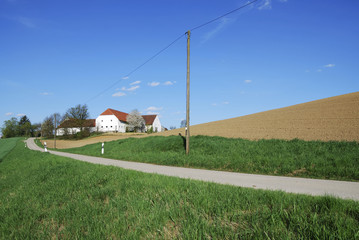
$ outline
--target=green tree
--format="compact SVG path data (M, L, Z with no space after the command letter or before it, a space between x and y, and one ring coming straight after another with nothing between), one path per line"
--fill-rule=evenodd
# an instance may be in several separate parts
M5 138L9 138L19 136L19 127L18 120L14 117L9 120L4 121L4 124L2 129L1 129L3 137Z
M21 118L18 124L19 134L21 136L28 136L26 137L32 136L32 126L30 121L27 117L26 115L22 117Z

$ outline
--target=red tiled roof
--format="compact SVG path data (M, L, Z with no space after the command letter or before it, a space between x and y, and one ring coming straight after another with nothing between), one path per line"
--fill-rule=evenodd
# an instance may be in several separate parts
M72 118L71 118L62 122L58 127L59 128L73 128L80 127L78 123L79 122ZM96 127L96 119L86 119L83 124L83 127Z
M127 122L127 117L129 114L112 109L109 108L106 110L101 114L99 115L115 115L120 121ZM146 126L147 125L152 125L154 121L157 116L158 115L142 115L143 119L144 118Z
M157 116L158 115L142 115L143 119L144 118L146 126L147 125L152 125L154 121Z
M115 115L120 121L127 122L127 115L129 114L122 112L112 109L109 108L100 115Z

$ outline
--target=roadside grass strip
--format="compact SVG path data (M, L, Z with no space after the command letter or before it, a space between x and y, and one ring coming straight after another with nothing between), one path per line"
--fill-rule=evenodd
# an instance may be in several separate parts
M16 145L16 144L20 138L10 138L6 139L0 139L0 162Z
M24 148L22 142L18 141L17 146L0 162L0 239L131 239L289 239L359 239L359 203L351 200L343 200L327 196L317 197L273 191L256 190L138 172L114 167L91 164ZM156 148L164 147L158 141Z
M198 136L191 137L191 147L189 156L185 155L184 147L185 141L181 136L170 136L168 137L156 136L144 138L131 138L109 142L105 142L105 153L101 156L101 143L92 144L83 147L59 150L67 152L115 159L184 167L258 174L301 177L323 179L340 180L359 181L359 143L355 142L337 142L307 141L295 139L290 141L284 140L261 140L255 141L240 139L232 139L220 137Z

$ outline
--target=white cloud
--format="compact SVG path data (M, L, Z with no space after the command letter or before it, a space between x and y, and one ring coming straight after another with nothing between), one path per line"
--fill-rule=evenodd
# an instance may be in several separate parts
M261 5L257 8L260 10L270 10L272 8L271 1L272 0L264 0L259 4Z
M228 105L229 103L230 102L226 101L222 103L225 105Z
M158 115L159 113L160 112L147 111L147 113L145 114L152 115Z
M116 92L118 93L115 93L111 96L115 97L119 97L126 96L126 93L120 92Z
M47 92L43 92L39 94L46 96L51 95L53 94L48 92Z
M322 69L317 69L317 72L322 72Z
M223 17L225 18L222 18L217 26L213 29L205 34L201 43L203 44L204 43L212 38L216 35L226 26L231 22L234 20L227 17Z
M120 90L127 91L134 91L139 88L141 87L138 85L137 86L129 87L131 88L122 87L122 89Z
M152 82L147 84L152 87L156 87L156 86L160 85L160 82Z
M173 81L167 81L164 83L162 84L167 86L171 85L173 85L177 82L175 81L171 82Z
M245 81L243 82L248 84L252 82L252 80L243 80Z
M141 83L141 81L137 81L130 83L130 85L137 85Z
M27 114L20 113L16 115L19 117L21 117L26 115Z
M121 78L124 80L129 79L129 77L127 76Z
M330 68L335 67L335 64L328 64L323 67L327 68Z
M163 107L156 107L153 106L149 107L145 110L148 111L159 111L163 109Z
M14 114L11 112L9 112L4 114L7 116L10 116Z

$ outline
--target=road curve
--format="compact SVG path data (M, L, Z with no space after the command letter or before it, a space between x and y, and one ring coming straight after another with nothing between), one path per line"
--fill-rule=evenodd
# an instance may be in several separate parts
M217 183L237 186L256 189L275 190L279 190L291 193L306 194L315 196L326 195L337 197L345 199L359 200L359 182L353 182L315 179L288 177L248 174L230 172L196 169L158 165L109 159L55 151L48 151L52 154L72 158L78 160L96 164L109 165L148 173L152 173L189 179L199 180ZM34 143L34 138L30 138L26 140L29 149L40 151L45 151Z

